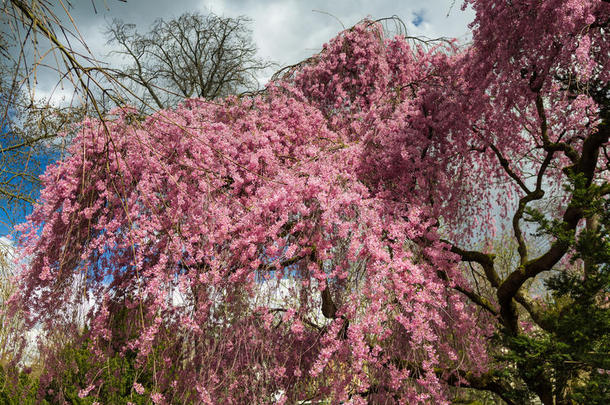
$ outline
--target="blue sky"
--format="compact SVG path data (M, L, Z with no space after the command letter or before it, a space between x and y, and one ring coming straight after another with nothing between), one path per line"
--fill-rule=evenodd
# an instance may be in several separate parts
M3 167L0 171L0 183L7 183L1 187L10 189L14 188L29 196L34 200L38 198L39 192L34 181L20 176L15 176L15 173L28 172L33 176L37 177L43 173L47 165L55 160L60 155L45 151L38 151L25 147L17 150L6 152L0 151L0 163ZM13 224L19 223L24 221L26 216L31 212L32 206L27 203L19 201L10 201L6 198L2 197L0 200L0 235L6 235L12 230ZM12 137L9 125L3 123L0 128L0 146L2 149L9 148L20 141Z
M411 22L415 27L420 27L425 21L425 15L423 9L419 11L413 12Z

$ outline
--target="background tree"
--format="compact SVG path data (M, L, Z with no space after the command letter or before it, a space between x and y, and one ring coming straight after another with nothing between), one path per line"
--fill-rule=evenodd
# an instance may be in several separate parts
M65 145L69 142L73 124L80 122L87 113L101 117L105 111L99 94L110 94L107 89L115 87L116 83L91 55L69 12L71 5L67 2L6 0L0 4L0 24L1 28L0 49L1 58L0 87L0 203L2 232L9 233L15 223L23 221L39 191L39 177L46 165L60 158ZM53 93L62 89L68 94L67 99L55 102L41 97L37 85L40 80L48 82L57 81Z
M135 26L116 19L109 27L107 33L110 43L119 45L119 50L113 52L124 56L129 65L121 69L116 69L112 72L128 86L132 88L134 93L141 97L142 101L130 99L150 112L151 107L161 109L175 106L181 100L194 97L213 99L245 91L258 90L258 76L273 64L256 57L256 47L251 38L251 32L248 27L250 20L242 16L235 18L218 16L213 14L186 13L172 20L157 19L147 34L139 34Z

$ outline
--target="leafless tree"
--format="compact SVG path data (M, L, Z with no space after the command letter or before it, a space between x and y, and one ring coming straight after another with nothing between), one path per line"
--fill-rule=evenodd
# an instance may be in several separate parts
M79 36L75 27L67 27L65 21L70 21L69 4L61 0L55 3L43 0L35 1L5 0L0 3L0 222L4 232L11 229L15 221L23 220L24 214L34 201L39 185L39 176L48 162L60 155L67 138L57 136L70 130L68 125L82 119L85 105L90 104L92 89L88 75L92 75L96 68L94 61L76 50ZM51 104L36 94L37 85L40 80L53 80L52 70L57 73L57 86L75 90L73 99L60 106ZM61 18L54 13L59 9L64 9L66 16ZM87 49L82 41L80 48Z
M171 107L184 98L197 97L213 99L240 92L256 90L258 86L257 74L273 65L256 56L257 50L248 27L250 20L243 16L235 18L217 16L213 14L186 13L177 18L169 20L157 19L147 34L139 34L134 24L127 24L120 20L114 20L107 32L110 43L119 45L120 50L114 52L123 56L130 63L123 68L115 70L117 76L138 95L145 106L149 104L157 108Z

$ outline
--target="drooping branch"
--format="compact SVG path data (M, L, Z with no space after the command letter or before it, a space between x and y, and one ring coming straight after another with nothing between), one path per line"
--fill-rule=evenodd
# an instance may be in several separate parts
M575 162L579 159L578 152L571 146L564 142L551 142L548 133L548 124L542 95L538 92L535 101L536 110L540 121L540 135L542 140L543 148L550 153L557 151L561 151L565 153L568 158L573 162Z
M509 394L514 390L507 381L503 381L496 371L491 371L482 374L476 375L470 372L466 372L459 370L452 370L436 367L433 372L440 380L444 381L449 385L455 387L471 388L480 391L486 391L494 393L504 400L509 405L518 405ZM402 359L391 359L390 363L399 370L407 369L414 378L421 375L426 374L421 365L406 361ZM365 392L358 393L360 396L367 397L378 392L385 387L373 383Z
M469 289L459 285L455 285L453 288L467 297L474 303L480 307L487 311L493 316L499 315L498 311L490 301L484 297ZM449 281L446 273L439 270L437 273L442 280Z
M64 61L67 70L66 74L69 75L71 71L76 72L77 78L75 85L78 85L84 93L87 100L91 102L97 115L102 118L102 110L88 82L94 82L100 89L102 87L92 74L95 72L100 72L104 75L104 69L96 66L84 66L76 58L77 53L60 41L50 27L42 21L33 9L21 0L11 0L12 5L19 10L23 17L22 18L29 21L36 30L42 33L59 51Z
M508 161L494 144L490 142L489 146L493 151L497 157L501 165L505 171L519 186L526 194L530 194L531 192L525 184L513 170L511 169Z

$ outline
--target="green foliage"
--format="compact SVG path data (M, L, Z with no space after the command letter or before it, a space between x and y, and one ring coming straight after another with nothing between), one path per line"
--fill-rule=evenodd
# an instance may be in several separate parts
M137 405L150 403L149 397L153 384L149 375L143 374L136 366L136 353L129 351L122 353L116 353L102 364L99 359L91 349L88 340L78 344L69 344L59 349L58 360L72 366L67 368L46 387L45 399L51 403L64 402L81 405L89 405L95 402L106 404L125 404L129 402ZM132 387L135 381L143 385L146 391L143 395L139 395ZM85 398L79 398L79 391L92 385L95 386Z
M504 344L511 350L502 357L518 366L525 379L543 375L551 379L556 396L567 403L606 404L610 395L610 204L605 194L608 185L586 185L580 178L573 178L570 188L574 196L572 203L582 209L589 224L575 236L569 236L560 221L544 221L541 214L533 210L529 212L531 220L538 222L540 233L550 235L570 246L572 255L569 268L552 276L545 283L551 295L546 313L546 319L551 327L549 331L536 331L527 335L503 336Z
M95 403L106 404L125 404L130 403L136 405L152 404L151 394L157 392L151 371L158 367L163 367L167 371L165 379L179 375L179 365L162 362L162 356L169 350L174 350L173 341L168 333L168 340L155 346L151 355L144 359L145 364L139 364L136 351L123 349L127 341L139 338L141 331L133 321L134 310L115 302L112 308L112 342L106 346L107 355L101 356L95 352L87 330L82 331L76 339L65 344L65 338L59 335L49 338L56 342L51 349L41 356L40 364L33 366L34 370L4 366L0 362L0 405L59 404L91 405ZM180 397L180 402L191 403L192 399L190 392ZM134 383L141 385L143 392L139 395L134 387ZM163 392L171 398L172 392Z
M130 402L136 405L151 404L149 395L153 386L150 376L140 374L135 366L135 353L129 351L124 355L118 354L107 361L105 365L100 365L95 355L88 348L88 342L80 344L68 344L59 349L58 356L73 366L64 370L59 377L44 385L44 371L40 377L31 372L19 371L13 374L0 366L0 405L59 404L90 405L96 402L107 404L126 404ZM96 387L83 399L78 396L80 390L89 386L93 382L97 383ZM138 382L142 384L145 390L143 395L137 394L133 388L133 384L137 377ZM91 375L93 372L100 369L104 372Z
M36 399L38 388L38 379L23 371L16 372L16 374L10 372L10 368L0 366L0 404L7 405L20 405L36 403ZM47 402L43 401L39 403L46 404Z

